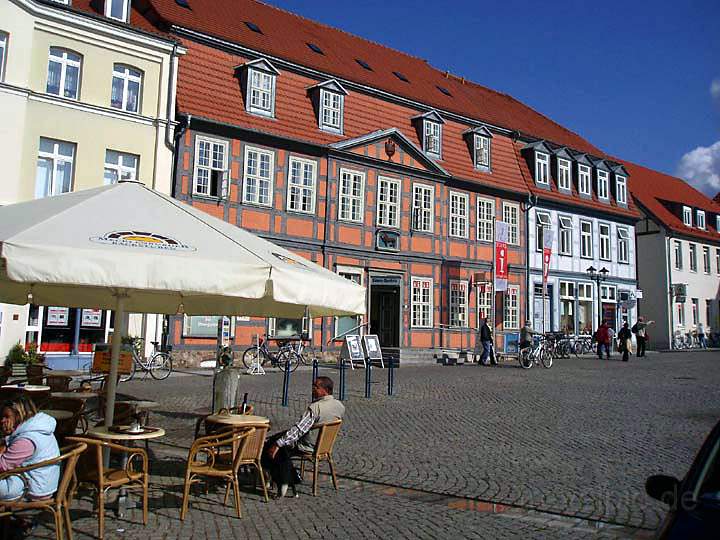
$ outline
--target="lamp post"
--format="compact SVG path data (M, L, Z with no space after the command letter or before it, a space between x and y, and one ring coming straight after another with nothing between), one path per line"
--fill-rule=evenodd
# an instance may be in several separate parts
M605 267L599 270L595 269L592 265L586 271L590 278L592 280L596 283L598 306L597 310L598 316L597 326L601 325L602 317L601 295L600 292L600 283L605 281L609 272Z

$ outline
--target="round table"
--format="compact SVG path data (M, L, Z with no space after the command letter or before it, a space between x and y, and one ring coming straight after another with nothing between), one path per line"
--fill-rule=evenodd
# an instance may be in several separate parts
M3 386L0 388L7 389L20 390L28 392L46 392L50 391L50 387L45 385L30 385L12 384L8 384Z
M228 414L215 414L205 417L207 422L236 426L240 426L259 423L266 424L270 423L269 419L265 417L252 415Z
M144 409L148 410L153 409L160 407L160 404L154 401L146 400L119 400L115 403L127 403L131 405L136 409Z
M110 440L121 440L125 441L130 440L147 440L165 436L165 430L162 428L157 428L150 426L145 426L152 428L153 432L139 433L119 433L111 431L106 426L90 428L87 432L87 434L99 439ZM117 427L122 427L127 428L130 426L114 426Z
M78 377L86 374L86 372L79 371L75 370L52 370L48 369L44 371L44 377L54 377L52 376L61 377Z
M100 395L96 392L52 392L50 397L57 398L70 399L85 400L97 397Z
M70 419L74 414L70 411L58 409L42 409L39 411L51 416L57 420L65 420Z

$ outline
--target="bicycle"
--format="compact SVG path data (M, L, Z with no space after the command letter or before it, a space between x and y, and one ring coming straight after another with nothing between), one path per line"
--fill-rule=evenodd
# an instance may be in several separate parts
M173 369L172 365L171 346L164 348L160 348L160 343L156 341L151 342L153 346L153 351L149 357L144 356L144 338L134 338L132 342L132 356L131 369L129 374L125 374L120 377L120 382L126 382L133 379L138 369L145 372L146 377L148 373L156 380L163 380L169 377Z
M531 369L535 363L540 362L547 369L551 368L553 363L553 357L550 346L547 339L543 337L538 339L536 343L528 347L521 349L518 355L520 366L524 369Z
M259 363L264 367L269 359L271 366L284 370L288 361L290 364L290 372L295 371L300 364L304 362L301 355L295 349L290 341L282 340L278 340L280 347L276 354L270 351L267 345L267 340L263 338L259 340L259 344L248 348L244 351L242 359L244 365L247 369L251 369L253 365Z

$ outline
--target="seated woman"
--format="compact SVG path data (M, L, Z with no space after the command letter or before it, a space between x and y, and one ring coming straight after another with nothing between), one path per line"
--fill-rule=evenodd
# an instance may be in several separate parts
M0 445L0 472L8 471L18 467L31 465L60 456L58 445L54 435L56 420L47 414L37 411L32 400L23 396L4 402L0 414L0 426L4 440ZM24 473L25 482L20 476L11 476L0 480L0 506L2 500L11 500L26 496L37 499L52 495L57 490L60 472L60 464L56 464Z

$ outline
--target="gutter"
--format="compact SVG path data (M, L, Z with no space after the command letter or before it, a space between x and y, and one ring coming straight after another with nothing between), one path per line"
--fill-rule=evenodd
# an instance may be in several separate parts
M166 147L171 151L175 151L174 131L174 127L176 107L176 102L178 67L178 58L180 54L177 43L174 43L170 61L171 62L169 78L170 76L168 91L166 111L167 117L165 140Z
M668 313L667 317L669 325L668 330L669 339L668 344L668 349L673 350L674 324L674 313L673 290L671 276L671 247L673 238L671 234L666 237L666 282L667 286L666 293L668 297Z

